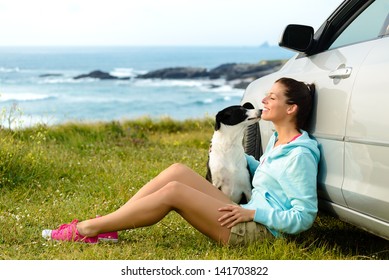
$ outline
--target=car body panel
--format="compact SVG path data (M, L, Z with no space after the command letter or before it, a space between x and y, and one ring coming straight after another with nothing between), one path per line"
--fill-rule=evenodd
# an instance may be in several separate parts
M345 177L343 185L343 192L347 205L352 208L385 221L389 221L389 131L388 127L389 99L389 58L388 54L389 48L389 36L376 41L359 72L354 86L347 119L345 155Z

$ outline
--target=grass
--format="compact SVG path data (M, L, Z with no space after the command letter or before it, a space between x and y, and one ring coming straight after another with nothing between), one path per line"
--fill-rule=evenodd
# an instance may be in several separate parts
M389 242L360 230L320 212L312 229L298 236L262 243L256 243L246 247L232 247L220 246L196 231L173 211L163 221L151 227L121 232L119 244L100 244L96 245L49 242L41 238L41 229L55 227L76 217L80 220L108 213L118 208L143 185L165 168L175 162L183 162L205 176L208 147L213 130L213 123L211 119L175 121L169 119L153 120L145 118L132 121L88 124L72 123L52 127L40 126L18 130L0 130L0 259L5 260L140 260L171 260L175 259L186 260L266 259L273 260L324 260L389 259Z

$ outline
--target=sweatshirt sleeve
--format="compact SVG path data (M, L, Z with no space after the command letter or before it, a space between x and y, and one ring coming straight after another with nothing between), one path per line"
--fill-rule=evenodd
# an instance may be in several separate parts
M269 229L273 229L282 233L296 234L310 228L315 220L317 212L317 192L316 188L317 180L317 163L312 154L308 153L301 153L290 159L287 167L279 176L279 182L287 197L290 203L286 206L281 204L268 192L265 193L265 198L267 202L258 206L255 213L254 221L266 225ZM275 204L280 207L274 207Z
M252 156L245 154L246 158L249 171L251 175L252 176L253 176L256 170L259 165L259 161L258 161Z

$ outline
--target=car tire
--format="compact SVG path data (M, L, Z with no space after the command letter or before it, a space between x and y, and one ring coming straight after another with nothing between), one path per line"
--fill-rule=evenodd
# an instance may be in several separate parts
M258 160L262 156L263 152L261 141L261 137L259 124L255 122L255 124L248 126L245 132L243 143L244 149L246 153L246 154L254 156L254 158Z

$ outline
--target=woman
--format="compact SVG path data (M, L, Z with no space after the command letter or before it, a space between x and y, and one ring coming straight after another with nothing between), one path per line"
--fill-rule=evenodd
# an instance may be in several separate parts
M175 211L199 231L216 241L226 245L246 244L253 241L282 236L284 234L296 234L310 228L314 221L317 211L316 181L318 161L320 156L317 142L309 137L305 129L311 111L313 95L315 89L313 84L309 85L289 78L281 78L275 82L266 97L262 100L263 106L262 120L272 121L276 130L259 162L251 156L247 156L250 171L253 175L253 191L252 198L247 204L237 205L200 175L182 164L173 164L144 186L126 203L117 210L105 216L80 222L76 220L69 224L65 224L54 230L44 230L42 236L57 240L95 243L106 238L117 239L117 231L153 225L161 220L171 211Z

